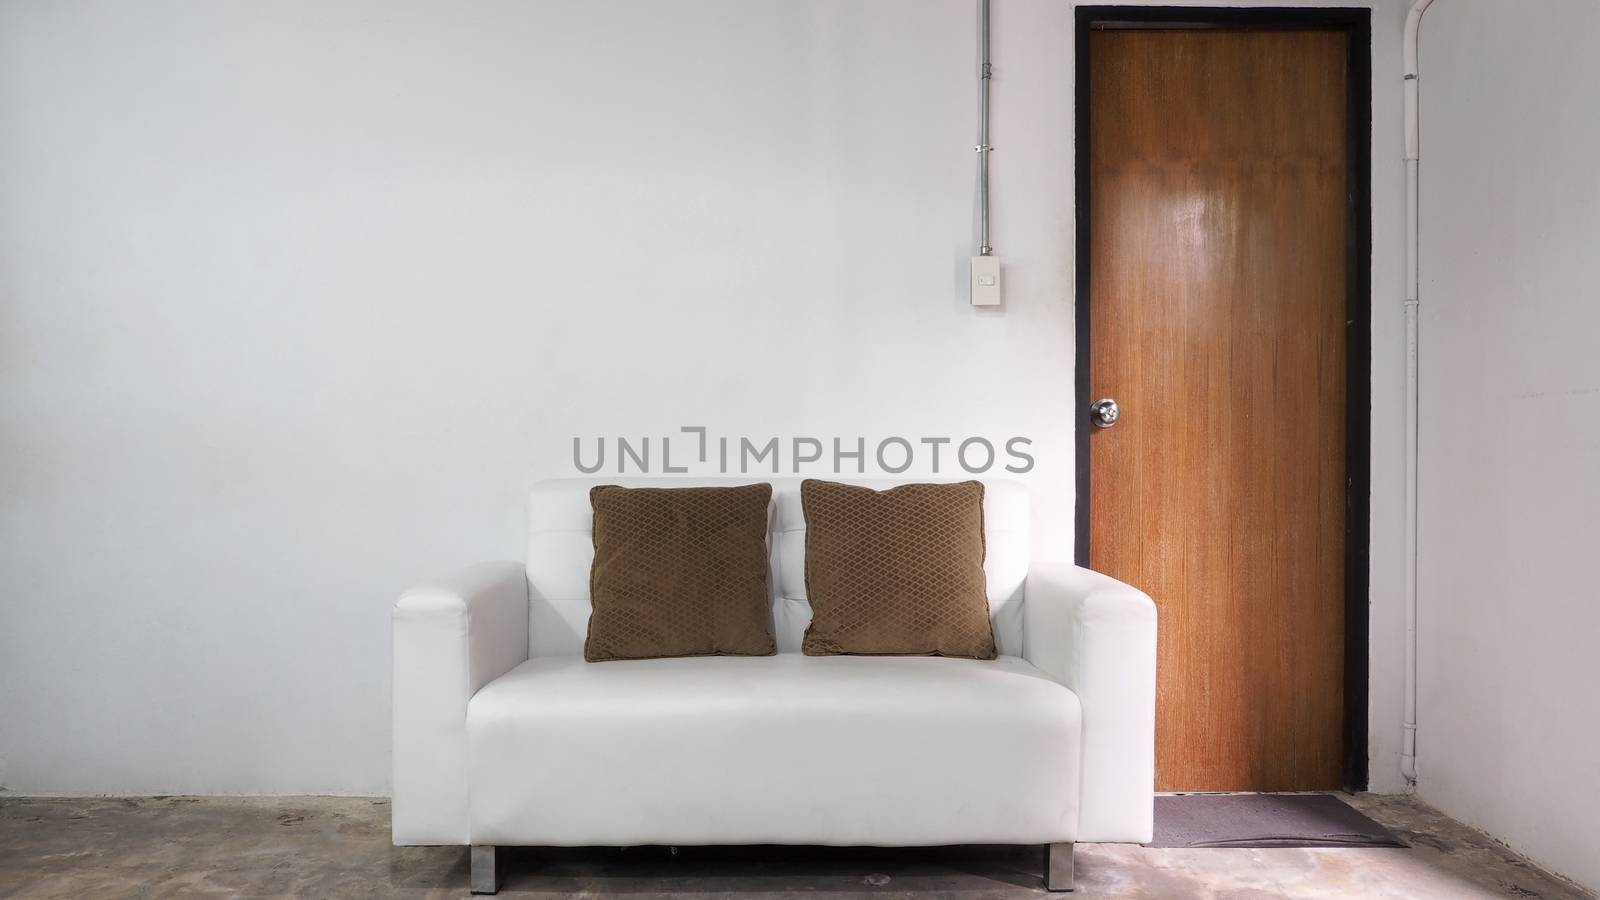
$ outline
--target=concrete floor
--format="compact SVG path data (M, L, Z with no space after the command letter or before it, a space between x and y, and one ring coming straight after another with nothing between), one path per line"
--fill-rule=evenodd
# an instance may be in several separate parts
M177 797L136 799L0 799L0 897L38 898L215 897L466 897L468 857L464 848L393 848L389 842L387 801L343 798L226 799ZM1410 849L1147 849L1135 846L1079 844L1077 898L1262 898L1275 897L1468 898L1472 897L1581 898L1593 896L1541 871L1481 834L1407 798L1362 796L1352 802L1407 841ZM800 848L741 848L531 849L509 851L504 896L746 897L1011 898L1046 896L1039 885L1041 853L1037 848L974 847L903 850Z

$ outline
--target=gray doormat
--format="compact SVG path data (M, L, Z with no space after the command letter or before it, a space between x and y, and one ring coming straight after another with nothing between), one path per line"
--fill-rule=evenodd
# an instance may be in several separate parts
M1155 797L1154 838L1149 846L1160 848L1259 848L1282 847L1401 847L1406 846L1383 826L1330 794L1188 794Z

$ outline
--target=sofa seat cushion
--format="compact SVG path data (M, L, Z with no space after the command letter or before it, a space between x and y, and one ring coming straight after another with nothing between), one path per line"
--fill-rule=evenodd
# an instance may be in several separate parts
M813 657L787 654L764 658L716 657L619 661L596 667L575 656L533 658L487 685L470 700L467 714L469 799L472 843L523 845L757 844L936 845L963 843L1044 843L1075 840L1078 815L1080 710L1076 695L1018 657L981 660L929 657Z

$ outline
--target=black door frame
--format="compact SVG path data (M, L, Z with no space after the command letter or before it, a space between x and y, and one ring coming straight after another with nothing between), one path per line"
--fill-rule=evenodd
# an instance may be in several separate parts
M1347 430L1345 653L1343 753L1342 780L1346 791L1366 790L1368 783L1371 322L1371 9L1364 7L1319 8L1120 6L1077 6L1075 24L1075 189L1076 473L1075 559L1080 566L1089 562L1090 436L1093 430L1087 410L1094 399L1090 377L1090 215L1089 140L1091 127L1089 90L1090 34L1093 30L1142 28L1331 29L1349 33L1348 89L1347 302Z

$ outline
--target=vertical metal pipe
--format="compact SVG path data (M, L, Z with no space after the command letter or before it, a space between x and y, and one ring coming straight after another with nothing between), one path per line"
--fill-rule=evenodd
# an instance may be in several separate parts
M979 255L988 256L992 251L989 238L989 190L988 155L990 151L989 140L989 88L992 70L990 59L990 0L979 0L980 36L980 61L979 128L976 150L978 157L979 247Z
M1404 303L1407 361L1406 370L1404 472L1405 637L1403 671L1403 706L1401 772L1407 787L1414 787L1418 781L1417 762L1419 487L1419 330L1420 274L1418 261L1420 234L1419 36L1423 14L1434 0L1414 0L1408 13L1403 34L1403 93L1406 182L1405 264L1406 296Z
M1407 296L1404 302L1406 352L1404 430L1404 610L1403 705L1401 758L1401 773L1406 786L1414 787L1417 781L1418 622L1419 506L1419 428L1418 413L1420 405L1418 244L1419 238L1419 158L1406 158L1406 250Z

